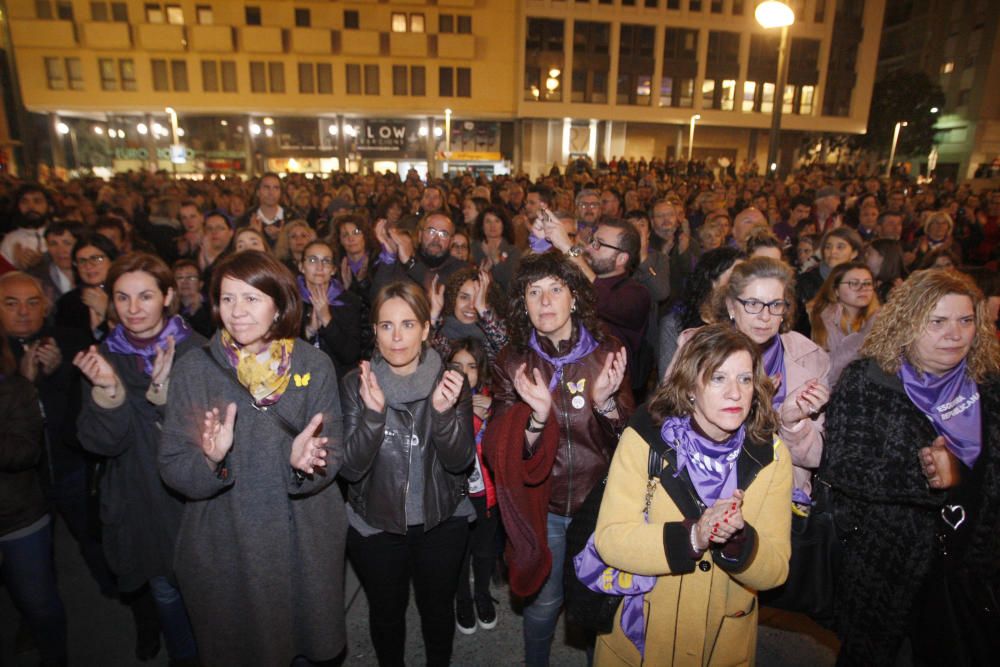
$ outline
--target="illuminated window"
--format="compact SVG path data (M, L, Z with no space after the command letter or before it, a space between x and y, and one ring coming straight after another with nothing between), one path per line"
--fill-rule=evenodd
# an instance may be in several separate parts
M951 73L954 69L954 61L949 61L942 64L941 69L941 74L947 74Z
M802 115L812 115L815 92L815 87L811 85L804 85L801 89L800 109L799 112Z
M742 104L740 109L744 112L750 112L754 111L755 100L757 85L756 81L745 81L744 86Z
M775 92L775 83L764 83L762 89L760 111L764 113L770 113L773 111Z
M782 102L782 114L789 114L793 113L794 102L796 89L796 86L792 85L787 85L786 84Z
M184 25L183 9L178 5L166 5L166 15L167 23L174 25Z
M715 84L715 80L704 80L702 86L702 99L703 107L707 109L710 108L715 108L714 102Z
M407 31L407 17L405 13L393 13L391 17L391 28L392 32L401 33Z
M730 111L734 109L735 94L736 86L736 81L732 79L727 79L722 82L720 101L720 109Z

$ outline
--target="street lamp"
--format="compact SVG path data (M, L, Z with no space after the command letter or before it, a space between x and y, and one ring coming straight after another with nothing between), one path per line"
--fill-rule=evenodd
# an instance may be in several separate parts
M700 114L693 114L690 119L689 139L688 154L688 160L689 164L692 160L693 154L693 142L695 130L696 122L701 118Z
M172 142L171 143L176 145L178 142L178 123L176 111L171 107L166 107L165 110L170 117Z
M445 108L445 150L446 156L450 151L451 127L451 122L452 110L449 108Z
M894 160L896 149L901 127L905 127L909 124L905 121L900 121L895 124L894 129L889 160L886 170L886 178L891 179L891 171Z
M788 5L779 0L766 0L758 5L755 11L755 19L764 29L781 28L780 39L777 81L775 87L770 135L769 140L767 165L769 170L776 171L779 143L779 138L785 86L787 81L788 65L788 31L795 19L794 13Z

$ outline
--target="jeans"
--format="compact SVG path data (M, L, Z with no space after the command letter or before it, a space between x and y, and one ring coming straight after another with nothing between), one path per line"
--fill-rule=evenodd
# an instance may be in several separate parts
M542 588L524 609L523 629L525 649L525 664L530 667L548 665L551 645L563 601L563 570L566 548L566 534L571 518L549 513L547 523L547 543L552 556L552 565L550 573Z
M474 575L475 596L490 597L490 581L496 561L495 538L498 521L498 507L487 510L485 496L470 496L471 501L476 510L477 518L472 530L471 537L463 559L458 582L457 599L461 601L472 601L472 593L469 583L470 564Z
M38 530L17 540L0 542L0 575L15 605L25 618L35 638L43 664L64 661L67 654L67 631L65 610L57 588L53 558L52 527L50 523Z
M423 525L409 526L406 536L383 532L365 537L353 528L349 529L347 543L348 555L364 589L369 605L370 634L380 667L397 667L405 664L406 611L409 601L410 584L412 580L426 651L426 664L430 667L445 666L450 663L455 629L454 602L459 572L469 533L468 523L464 517L453 517L425 532Z
M169 657L173 660L191 659L197 657L197 650L192 628L180 591L164 576L156 576L149 579L149 585L157 610Z

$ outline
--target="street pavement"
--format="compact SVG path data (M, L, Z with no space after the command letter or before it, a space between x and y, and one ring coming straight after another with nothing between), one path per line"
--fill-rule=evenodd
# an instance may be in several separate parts
M134 658L134 634L131 613L117 601L102 597L69 533L59 520L56 531L56 557L60 589L68 614L70 663L73 667L166 666L168 661L164 650L153 660L141 664ZM805 617L764 608L761 614L756 664L765 667L825 667L835 662L836 639ZM479 630L469 637L456 632L453 660L455 666L480 667L523 664L520 615L514 611L507 587L493 586L493 596L497 599L498 625L491 631ZM345 665L369 666L377 664L368 634L368 605L355 575L348 566L346 581L348 650ZM0 666L33 667L39 662L35 651L14 655L14 640L19 616L5 591L0 593ZM551 665L586 667L586 653L574 645L561 620L553 646ZM415 666L425 663L418 616L412 598L408 614L407 649L408 663Z

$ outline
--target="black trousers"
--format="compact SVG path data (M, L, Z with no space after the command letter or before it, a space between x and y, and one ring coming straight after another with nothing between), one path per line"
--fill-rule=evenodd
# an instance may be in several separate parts
M382 532L365 538L353 528L348 531L348 555L365 591L369 606L370 635L380 667L396 667L405 665L406 610L409 602L410 583L412 579L425 647L428 667L445 666L450 663L455 628L454 602L459 572L469 534L468 523L465 518L454 517L425 532L422 525L409 527L406 536Z
M474 578L475 595L490 596L490 581L496 561L496 550L495 541L499 515L497 505L488 510L486 496L482 496L470 496L470 500L476 510L477 518L473 526L470 541L463 560L458 582L457 599L467 601L472 599L472 593L469 582L470 563Z

